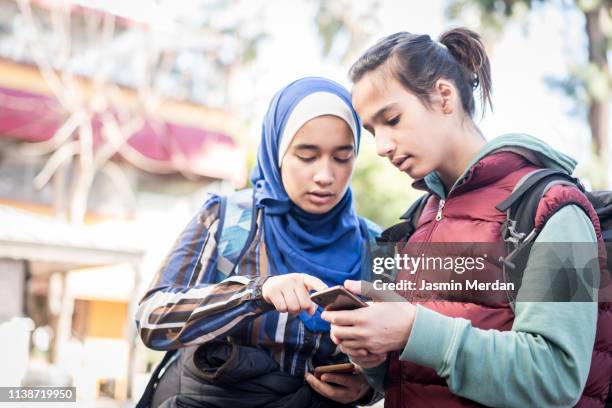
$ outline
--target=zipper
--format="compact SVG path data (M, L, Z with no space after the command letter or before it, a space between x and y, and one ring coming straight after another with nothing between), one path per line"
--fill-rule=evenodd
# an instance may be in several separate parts
M421 244L422 246L420 251L425 252L425 249L431 246L431 238L435 230L438 225L438 222L442 220L443 216L442 211L445 205L448 198L448 194L446 199L439 199L438 210L435 219L436 223L432 226L425 240ZM421 274L421 269L416 274L415 278L415 282L418 282ZM414 296L414 292L415 291L411 292L409 301L412 301ZM405 244L408 245L408 242Z
M450 197L454 190L464 183L465 179L458 184L454 185L446 195L446 199L439 198L439 202L438 209L435 219L436 223L432 226L426 238L423 242L418 243L422 245L421 250L423 253L427 247L431 246L431 238L439 222L443 219L443 215L442 211L446 203ZM420 277L421 273L420 269L416 274L415 279L415 283ZM414 291L410 293L409 301L413 301ZM436 196L438 195L432 192ZM405 244L408 245L408 242Z
M436 221L440 221L442 218L442 211L446 202L444 199L440 199L438 209L437 214L435 218Z

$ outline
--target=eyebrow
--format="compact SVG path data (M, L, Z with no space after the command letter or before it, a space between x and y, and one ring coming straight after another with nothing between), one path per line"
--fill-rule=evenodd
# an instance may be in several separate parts
M316 145L306 144L299 144L295 146L294 147L295 150L316 150L316 151L320 150L320 147ZM348 151L348 150L352 151L356 148L351 144L346 144L348 145L343 145L339 146L334 149L336 151L342 150L343 151Z

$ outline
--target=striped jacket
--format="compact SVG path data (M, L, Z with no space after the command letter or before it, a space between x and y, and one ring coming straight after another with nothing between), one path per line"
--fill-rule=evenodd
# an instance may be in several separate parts
M331 364L346 360L327 333L316 333L308 331L297 315L277 312L261 298L261 287L269 274L261 212L252 213L252 190L243 190L226 201L228 209L222 210L224 202L219 195L211 195L181 234L140 302L136 317L139 334L147 347L158 350L168 350L205 343L218 338L230 337L233 342L267 349L278 363L282 371L299 377L319 365ZM229 255L241 251L249 233L254 234L246 252L237 259L236 268L232 270L233 263L228 262ZM371 242L381 231L377 225L365 220Z

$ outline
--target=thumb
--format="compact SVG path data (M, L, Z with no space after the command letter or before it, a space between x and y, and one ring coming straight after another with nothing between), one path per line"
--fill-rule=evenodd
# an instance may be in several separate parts
M404 299L394 291L382 290L376 290L372 282L367 281L363 280L359 281L353 280L346 280L344 284L345 288L354 294L364 296L371 299L376 302L389 301L404 301Z
M350 280L346 280L344 283L344 287L350 292L357 295L361 295L362 293L362 281Z
M307 313L312 316L313 315L316 313L318 307L315 303L311 301L309 307L308 305Z

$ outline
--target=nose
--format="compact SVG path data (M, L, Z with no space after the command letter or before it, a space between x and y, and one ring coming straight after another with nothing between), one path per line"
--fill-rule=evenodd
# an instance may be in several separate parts
M316 184L320 186L328 186L332 184L334 180L334 173L331 164L328 160L322 160L321 163L315 171L313 179Z
M376 142L376 151L379 156L391 158L396 148L395 143L392 138L383 132L379 132L376 136L375 140Z

